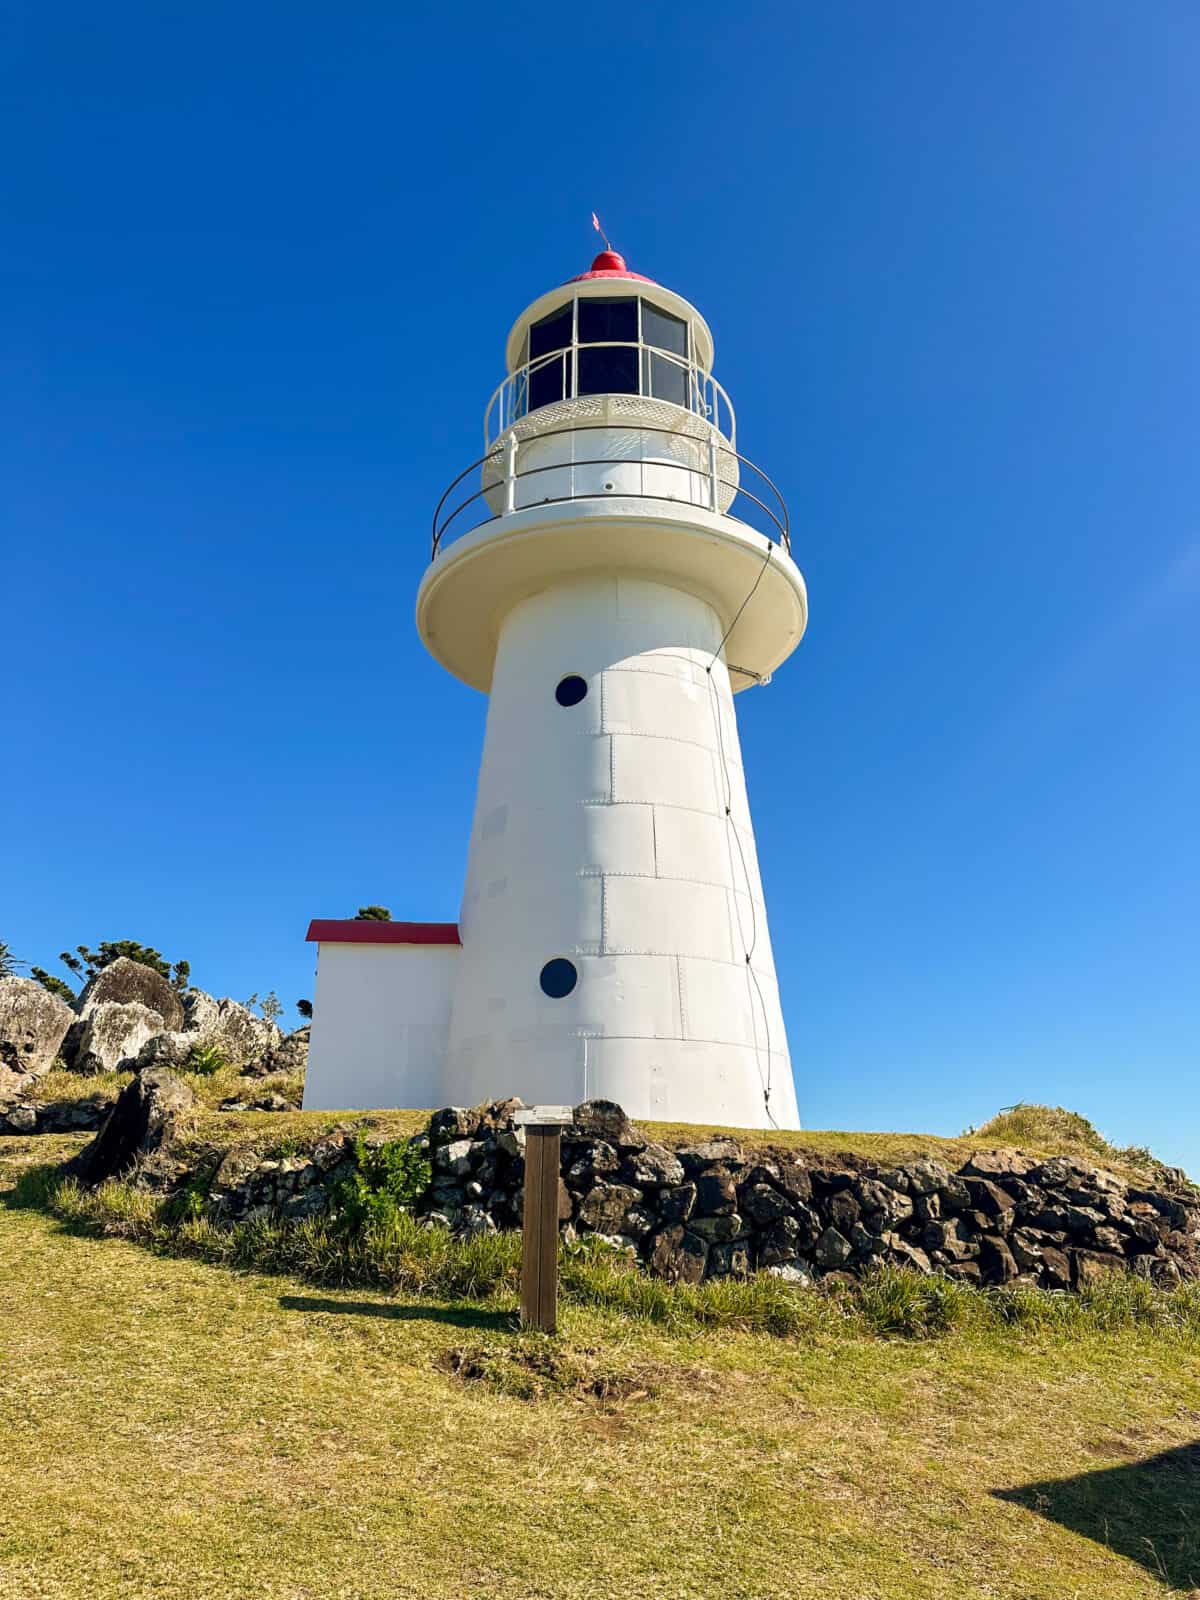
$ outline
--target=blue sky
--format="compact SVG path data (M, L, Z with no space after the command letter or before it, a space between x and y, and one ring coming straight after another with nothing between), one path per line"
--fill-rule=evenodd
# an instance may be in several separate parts
M1200 455L1199 13L1191 3L830 4L649 6L621 14L542 6L136 5L16 4L0 22L3 244L0 266L0 518L6 683L0 819L0 937L47 965L63 945L134 936L191 961L196 982L220 993L312 994L307 920L379 900L412 919L456 916L485 703L425 657L411 623L432 505L473 456L512 317L538 293L589 264L593 207L633 267L679 289L708 316L744 448L784 489L812 602L809 636L772 685L737 701L802 1113L809 1126L960 1129L1022 1098L1086 1111L1109 1134L1200 1170L1200 740Z

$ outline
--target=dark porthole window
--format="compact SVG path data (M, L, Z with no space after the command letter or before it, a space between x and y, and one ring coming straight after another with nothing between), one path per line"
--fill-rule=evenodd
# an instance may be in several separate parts
M555 698L559 705L565 707L571 707L580 703L587 695L588 687L585 679L577 675L568 675L559 682L555 691Z
M540 985L543 992L550 998L559 999L566 997L574 990L578 977L577 969L572 962L564 958L554 958L545 964L540 973Z

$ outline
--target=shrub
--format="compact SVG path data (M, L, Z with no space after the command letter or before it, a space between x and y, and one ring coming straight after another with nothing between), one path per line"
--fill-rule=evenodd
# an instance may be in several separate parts
M346 1228L353 1231L394 1227L400 1213L409 1211L428 1187L433 1170L421 1139L389 1141L374 1148L367 1147L360 1134L355 1143L355 1168L335 1187L334 1201Z
M185 1070L203 1076L212 1075L228 1067L229 1062L226 1056L212 1043L200 1043L192 1047L185 1064Z

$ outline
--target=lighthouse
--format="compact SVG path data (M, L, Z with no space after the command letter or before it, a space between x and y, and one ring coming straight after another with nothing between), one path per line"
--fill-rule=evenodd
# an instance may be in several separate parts
M735 696L764 686L801 640L808 616L805 583L792 557L787 511L771 480L741 452L733 403L714 375L713 337L700 312L676 292L628 269L620 254L604 249L586 272L541 295L516 319L506 341L506 373L485 407L481 453L446 490L433 519L431 558L418 589L415 620L423 643L439 665L489 698L459 924L375 924L342 942L339 923L313 924L320 952L307 1105L353 1105L354 1044L336 1020L347 985L362 995L368 953L392 1014L392 1043L375 1042L369 1104L468 1104L516 1093L528 1103L613 1099L635 1118L782 1129L800 1125L737 727Z

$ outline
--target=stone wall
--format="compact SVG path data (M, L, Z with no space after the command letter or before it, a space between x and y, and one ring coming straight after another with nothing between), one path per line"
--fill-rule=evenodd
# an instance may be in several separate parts
M762 1269L794 1281L833 1274L860 1275L878 1261L982 1284L1020 1283L1054 1289L1076 1288L1110 1270L1130 1270L1163 1286L1200 1275L1200 1193L1181 1183L1177 1191L1131 1186L1103 1170L1067 1158L1040 1159L1009 1150L979 1150L956 1171L931 1158L889 1166L865 1161L826 1163L806 1152L778 1148L746 1150L733 1138L716 1138L671 1148L647 1140L611 1103L590 1102L576 1109L574 1126L564 1131L559 1213L565 1236L602 1235L664 1278L693 1282ZM522 1203L524 1131L512 1119L521 1102L505 1101L484 1109L435 1112L426 1135L434 1174L417 1210L431 1222L468 1233L520 1227ZM228 1151L211 1177L210 1214L232 1220L258 1215L312 1216L327 1210L331 1191L353 1162L353 1134L338 1128L305 1153L265 1160L249 1149Z

